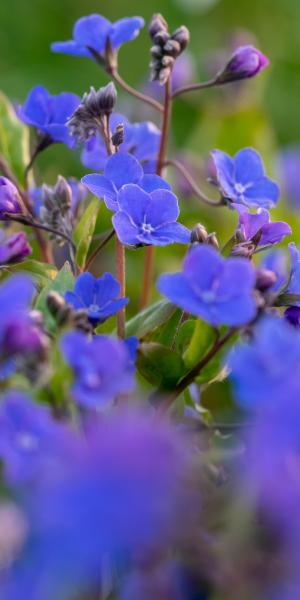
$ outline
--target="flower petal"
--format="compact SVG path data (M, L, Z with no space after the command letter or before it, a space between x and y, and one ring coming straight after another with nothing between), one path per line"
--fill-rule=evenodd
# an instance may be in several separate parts
M113 216L112 221L118 238L123 244L130 245L134 245L140 242L138 238L138 229L131 220L128 214L123 211L119 211Z
M64 296L66 303L71 305L72 306L76 309L80 309L85 308L87 307L85 305L79 296L73 292L69 291L65 292Z
M121 152L116 154L115 154L108 159L104 172L105 177L111 180L118 190L125 184L137 184L143 176L143 170L138 160L130 154Z
M171 192L168 190L160 189L152 192L150 195L151 200L150 201L146 211L146 221L151 224L154 228L159 227L164 224L171 223L176 221L179 215L179 209L177 197Z
M74 293L81 298L87 308L90 304L97 304L95 296L96 294L96 289L95 287L96 281L95 277L91 274L87 272L80 274L76 280L74 288Z
M111 22L99 14L92 14L88 16L80 18L75 24L73 31L74 40L80 45L84 47L89 46L100 52L104 50L107 37L111 29Z
M269 244L273 244L281 242L285 236L291 235L292 231L289 225L285 222L275 222L273 223L268 223L262 227L262 234L259 243L260 247L261 246Z
M50 96L47 90L42 86L35 86L31 91L28 96L24 105L19 108L18 114L21 120L30 125L37 126L42 125L46 123L49 117L49 110Z
M117 48L123 43L135 39L138 35L140 30L144 25L144 20L140 17L130 17L128 18L123 18L115 22L112 26L111 32L109 37L113 48Z
M243 195L243 203L248 206L257 206L267 208L272 208L277 202L279 198L280 192L279 186L274 182L267 177L263 177L245 191Z
M190 244L191 234L190 230L181 224L177 222L170 223L164 224L160 227L159 227L152 233L152 237L156 240L155 245L165 245L169 243L177 243Z
M214 282L218 280L223 264L224 260L211 246L205 245L199 245L194 248L192 247L189 251L185 259L183 269L184 273L195 292L200 294L204 291L212 288Z
M115 187L112 182L102 175L96 174L90 174L83 177L81 181L87 188L91 193L100 199L104 200L106 205L109 209L114 211L118 209L117 196L117 191Z
M139 184L142 188L142 189L148 193L150 193L156 190L160 189L171 190L171 187L168 182L167 182L161 177L155 174L147 174L143 176L144 177L140 180Z
M106 272L100 278L96 280L95 285L96 304L101 307L105 305L108 302L116 298L120 295L120 284L110 273Z
M227 196L230 198L235 198L236 195L234 189L234 165L233 161L230 156L226 153L218 150L213 150L211 153L216 171L217 179L220 186L225 196Z
M118 195L118 203L121 210L126 212L130 217L132 223L138 226L145 222L145 218L146 212L148 208L151 203L151 196L141 189L138 185L129 184L124 186L123 186Z
M244 185L250 182L250 183L262 178L265 174L263 163L261 158L258 152L251 148L246 148L239 151L235 156L233 160L234 164L234 170L235 178L236 182Z
M92 56L89 50L83 46L78 44L72 40L57 42L52 43L50 47L52 52L65 54L75 56L91 57Z

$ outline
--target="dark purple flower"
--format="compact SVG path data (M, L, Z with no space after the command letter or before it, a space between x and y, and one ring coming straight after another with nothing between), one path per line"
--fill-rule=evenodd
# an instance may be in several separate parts
M149 193L145 191L137 185L129 185L122 186L118 196L119 211L113 216L112 221L118 237L122 243L129 246L148 245L164 246L174 242L183 243L190 243L190 231L185 227L176 221L179 215L178 202L176 196L170 191L166 189L157 189Z
M282 180L283 191L289 206L298 212L300 209L300 146L291 146L286 148L280 153L279 160L279 171L281 182Z
M233 350L229 359L229 364L231 371L231 379L233 380L236 399L243 406L250 409L255 409L261 405L274 404L299 389L300 359L300 333L283 319L275 316L268 316L258 323L254 332L254 338L248 343L237 344Z
M0 236L0 264L4 265L17 262L24 260L27 256L31 254L32 250L27 240L26 234L22 232L19 232L10 236L5 239L1 231Z
M296 327L300 327L300 307L296 306L290 306L292 307L288 307L285 311L284 316L290 324Z
M212 156L216 172L216 176L217 184L223 196L230 201L235 203L244 204L249 207L254 207L271 208L277 203L280 192L278 185L267 177L265 175L264 167L260 156L256 151L250 148L245 148L237 153L233 159L226 153L218 150L212 151Z
M270 216L268 210L261 208L258 209L255 214L250 214L248 208L243 205L235 204L234 207L239 214L239 222L237 231L244 240L245 241L250 241L260 233L260 237L257 244L258 246L262 246L274 244L281 242L286 235L291 235L292 231L289 225L284 222L270 222Z
M124 143L119 146L119 152L127 152L134 155L138 160L142 162L145 172L155 172L156 160L160 142L160 137L161 133L157 126L150 122L143 122L130 124L124 115L113 113L110 118L110 127L112 132L114 132L118 124L124 124ZM98 134L87 141L81 156L82 163L86 168L97 170L103 170L107 161L107 152L102 137Z
M256 75L269 65L269 60L261 52L251 45L248 45L237 48L227 64L217 76L216 80L218 84L226 83L243 79L250 78Z
M104 201L106 205L110 210L115 211L119 210L118 197L118 191L126 184L135 184L147 192L151 192L157 189L163 189L170 190L170 185L163 179L157 175L153 174L145 174L141 165L135 157L126 153L116 153L109 158L106 163L103 175L96 174L90 174L83 177L82 182L89 190L93 194Z
M22 213L21 202L20 196L18 191L15 185L8 179L6 177L0 176L0 220L9 220L9 217L5 217L5 213L15 215Z
M57 95L50 95L48 91L42 86L36 86L30 92L24 105L19 107L18 114L19 118L27 124L34 127L39 131L49 136L51 141L64 143L71 148L75 146L75 141L70 135L66 124L68 119L76 109L80 102L80 98L76 94L63 92Z
M288 277L288 272L287 257L286 252L282 249L273 249L269 251L264 253L262 260L260 264L261 267L274 272L276 276L276 283L270 288L274 291L279 291L287 281Z
M71 305L76 309L86 309L89 320L94 326L105 321L108 318L119 311L124 306L128 303L128 298L120 298L120 285L114 277L110 273L106 273L101 277L97 279L91 274L86 272L79 275L75 283L74 292L69 291L65 292L65 299L67 303Z
M125 342L106 336L96 336L90 339L81 332L73 332L65 335L62 340L62 350L66 360L74 371L75 381L72 391L75 399L80 405L91 408L105 408L120 394L130 393L134 387L134 368L132 362L132 354Z
M5 355L11 356L22 355L27 356L32 353L39 354L39 359L42 360L44 351L47 347L47 337L39 325L31 318L30 314L17 317L7 324L4 336L2 340L4 352Z
M136 17L124 18L112 23L100 14L93 14L80 18L75 24L73 30L73 39L69 41L59 42L52 43L51 47L52 51L76 56L83 56L92 58L93 56L89 49L90 47L100 55L104 53L107 40L109 40L113 50L117 50L123 43L133 40L138 36L140 30L144 25L144 20L140 17Z
M158 289L163 294L173 303L189 313L200 317L215 326L223 324L233 326L245 324L253 319L257 311L253 291L255 284L255 272L250 262L243 258L234 258L224 259L210 246L202 244L190 249L185 259L182 273L164 274L158 279Z

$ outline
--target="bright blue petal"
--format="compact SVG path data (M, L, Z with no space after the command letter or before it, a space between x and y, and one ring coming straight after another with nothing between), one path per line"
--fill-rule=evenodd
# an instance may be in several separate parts
M215 322L211 324L221 324L231 326L239 326L250 322L255 316L257 312L257 307L253 296L246 294L231 298L228 302L224 302L215 305Z
M262 160L258 152L251 148L246 148L239 151L235 156L233 160L234 162L234 167L235 181L238 183L245 184L250 183L262 178L265 174L263 165Z
M234 165L233 161L229 155L222 151L215 150L211 152L215 167L218 183L224 195L230 198L235 197L234 186Z
M254 269L250 261L242 257L240 258L229 258L224 260L222 269L219 276L219 282L217 290L218 298L223 299L229 298L233 299L233 297L238 296L243 293L248 292L251 294L254 287L256 278Z
M86 272L81 274L80 274L76 280L74 288L74 293L81 298L83 302L87 307L91 304L97 304L96 297L95 298L96 292L96 279L91 273Z
M84 47L89 46L98 51L98 52L102 52L105 47L107 37L111 29L111 23L107 19L100 15L96 14L92 14L88 16L80 18L75 24L73 31L74 40L80 45Z
M251 214L246 206L238 204L233 204L234 208L236 209L239 214L239 225L238 229L242 232L244 236L247 241L252 239L261 228L269 222L269 212L265 209L259 209L255 214Z
M76 144L75 138L70 135L68 129L65 125L55 124L45 125L40 127L41 131L45 132L51 137L54 142L63 143L69 147L74 148Z
M169 243L178 243L189 244L191 237L191 231L181 224L176 222L165 224L155 230L152 234L153 237L156 241L156 245L165 245Z
M155 228L165 224L175 222L179 215L179 209L177 197L173 193L168 190L163 190L161 189L153 191L150 195L151 199L145 213L147 223L149 223Z
M206 290L211 290L215 281L218 282L223 265L224 259L210 246L202 244L204 245L199 245L190 249L185 259L183 269L185 277L186 277L195 291L200 294Z
M276 222L272 223L268 223L262 227L262 234L259 243L260 246L271 244L280 243L286 236L291 235L292 231L290 227L287 223L283 222Z
M120 294L120 285L118 281L109 273L104 273L102 277L96 280L95 284L96 304L101 307L105 305L113 299L117 298Z
M118 195L118 203L121 210L126 212L129 216L132 224L140 225L145 222L145 218L146 212L148 208L152 201L151 196L145 192L137 185L125 185L120 191Z
M73 56L91 57L91 54L89 50L72 40L68 40L70 41L55 42L50 45L52 52L65 54Z
M47 90L42 86L36 86L30 92L24 105L19 110L19 116L26 124L38 127L48 122L49 118L49 110L50 96Z
M130 154L121 152L116 154L115 154L109 158L105 167L104 174L106 178L111 180L118 190L124 185L132 183L135 184L139 182L143 176L143 170L138 160Z
M53 123L66 124L67 120L74 112L77 108L80 103L80 99L78 95L71 93L67 92L63 92L59 94L51 97L51 122Z
M250 207L257 206L267 208L272 208L277 202L279 198L280 192L279 186L274 182L267 177L263 177L246 190L243 195L243 203Z
M117 210L118 206L117 201L117 191L113 183L102 175L96 174L90 174L83 177L81 181L87 188L91 193L100 199L104 200L107 207L111 210Z
M128 18L124 18L117 21L113 24L112 29L109 36L113 48L117 48L125 42L130 41L134 39L138 36L140 30L144 25L144 20L140 17L132 17Z
M98 312L101 321L106 319L111 316L115 314L121 310L124 306L128 304L128 298L119 298L121 299L111 301L106 307L100 308L99 313Z
M123 244L128 245L134 245L140 243L138 235L138 230L131 220L129 216L126 212L120 211L113 216L112 221L115 230L118 238Z
M171 190L171 187L168 182L167 182L161 177L155 174L147 174L143 176L144 177L140 180L139 184L142 189L148 193L150 193L156 190L160 189Z
M157 284L157 289L173 303L188 312L195 315L200 315L199 310L201 310L201 301L191 287L185 276L181 273L176 273L174 274L164 274L159 277Z
M66 303L72 306L76 309L79 309L86 308L85 304L83 302L79 296L73 292L69 291L68 291L66 292L65 292L64 296Z

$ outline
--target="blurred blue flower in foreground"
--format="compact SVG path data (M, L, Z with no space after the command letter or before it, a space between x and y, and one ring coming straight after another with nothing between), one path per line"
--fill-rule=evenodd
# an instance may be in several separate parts
M235 326L245 324L254 318L257 310L253 292L255 284L255 272L250 262L243 258L234 258L224 259L211 246L199 244L196 248L191 248L185 259L182 273L164 274L158 279L158 289L163 294L173 303L191 314L199 316L214 326L222 324Z
M151 192L157 189L163 189L170 190L170 185L163 179L159 176L154 174L144 174L142 166L136 158L126 153L116 153L109 158L106 163L103 176L97 173L87 175L82 178L82 182L89 190L93 194L104 201L107 207L113 211L117 211L119 207L118 202L118 191L126 184L136 184L147 192Z
M296 247L295 243L292 242L288 244L289 252L290 252L291 266L290 275L288 285L285 290L285 293L288 294L300 295L300 253L297 247ZM293 305L300 306L300 301L293 301Z
M0 235L0 264L2 265L9 264L22 261L31 254L32 250L27 240L26 234L24 232L20 232L13 234L6 238L1 230Z
M105 408L120 394L125 394L131 392L135 385L133 354L134 347L130 340L129 346L124 341L105 336L96 336L91 339L81 332L72 332L65 335L62 340L62 350L66 360L74 372L75 380L72 390L75 399L80 405L92 408Z
M285 222L270 222L270 216L267 210L263 208L259 208L255 214L251 214L244 205L235 204L234 207L239 214L239 222L237 231L244 240L245 241L251 241L255 236L259 237L257 245L260 246L275 244L281 242L286 235L291 235L292 231L290 226Z
M62 53L77 56L93 57L90 48L101 55L106 49L107 39L109 41L113 50L117 49L124 43L135 39L138 35L140 30L144 25L144 20L140 17L130 17L121 19L113 23L101 15L97 14L93 14L80 18L75 24L73 30L73 39L68 41L58 42L52 43L51 48L53 52Z
M134 155L137 159L143 163L144 170L148 172L154 172L155 168L160 141L161 132L155 124L149 121L138 123L129 123L128 119L119 113L113 113L110 117L110 128L113 133L117 126L121 124L124 126L124 141L119 147L119 152L127 152ZM102 137L98 133L85 143L85 147L81 155L82 164L87 168L97 170L104 170L107 159L107 152Z
M219 84L227 83L244 79L254 77L269 65L269 61L268 58L252 45L245 45L247 46L242 46L236 49L223 70L217 75L216 79Z
M65 144L71 148L75 146L75 141L70 135L66 123L68 118L73 114L80 102L80 98L76 95L72 93L63 92L57 95L52 95L42 86L36 86L30 92L23 106L19 106L18 113L19 118L25 123L36 128L38 132L46 134L48 144L52 142L60 142Z
M166 189L157 189L148 193L138 186L129 184L122 187L118 195L118 203L119 211L113 216L112 221L119 240L124 244L129 246L150 245L164 246L175 242L188 244L190 241L190 231L184 226L176 222L179 215L179 210L177 198L173 193Z
M224 152L215 149L211 154L213 159L216 172L216 182L224 198L232 202L237 203L244 204L249 207L256 207L271 208L278 202L280 191L278 185L266 176L263 164L260 155L254 150L250 148L246 148L241 150L232 158Z
M76 309L86 309L90 321L94 326L105 321L108 318L119 311L124 306L128 303L128 298L119 298L120 294L120 285L114 277L110 273L106 273L101 277L97 279L91 274L86 272L79 275L75 283L74 291L69 291L65 292L65 299L67 303L71 305Z
M5 213L15 215L22 213L21 200L18 190L15 185L8 179L6 177L0 176L0 220L8 220L10 216L6 216Z
M249 409L255 409L261 405L274 404L299 389L300 359L300 333L283 319L275 316L267 316L260 321L254 331L254 338L249 341L236 345L229 358L229 365L231 369L231 378L234 383L235 397L240 404Z
M278 291L287 282L288 278L288 266L287 255L285 250L277 248L278 249L272 249L263 253L260 265L261 267L274 272L276 276L276 281L271 289L274 291Z
M283 188L283 192L290 207L297 211L300 210L300 146L291 146L282 150L279 157L278 165L279 173Z

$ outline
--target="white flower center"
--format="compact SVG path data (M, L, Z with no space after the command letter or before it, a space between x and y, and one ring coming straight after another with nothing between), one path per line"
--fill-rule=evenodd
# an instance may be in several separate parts
M151 225L152 224L144 223L143 223L141 227L142 231L145 233L151 233L155 230L154 229Z
M26 450L35 450L37 449L39 445L38 440L36 437L31 434L27 432L19 432L17 436L16 435L16 439L18 446Z
M240 183L236 183L235 186L234 186L237 193L242 194L246 191L247 187Z
M99 308L99 306L95 304L91 304L89 307L89 311L94 313L97 312L98 312Z
M209 303L213 303L215 300L215 293L209 289L201 294L202 301L209 304Z

